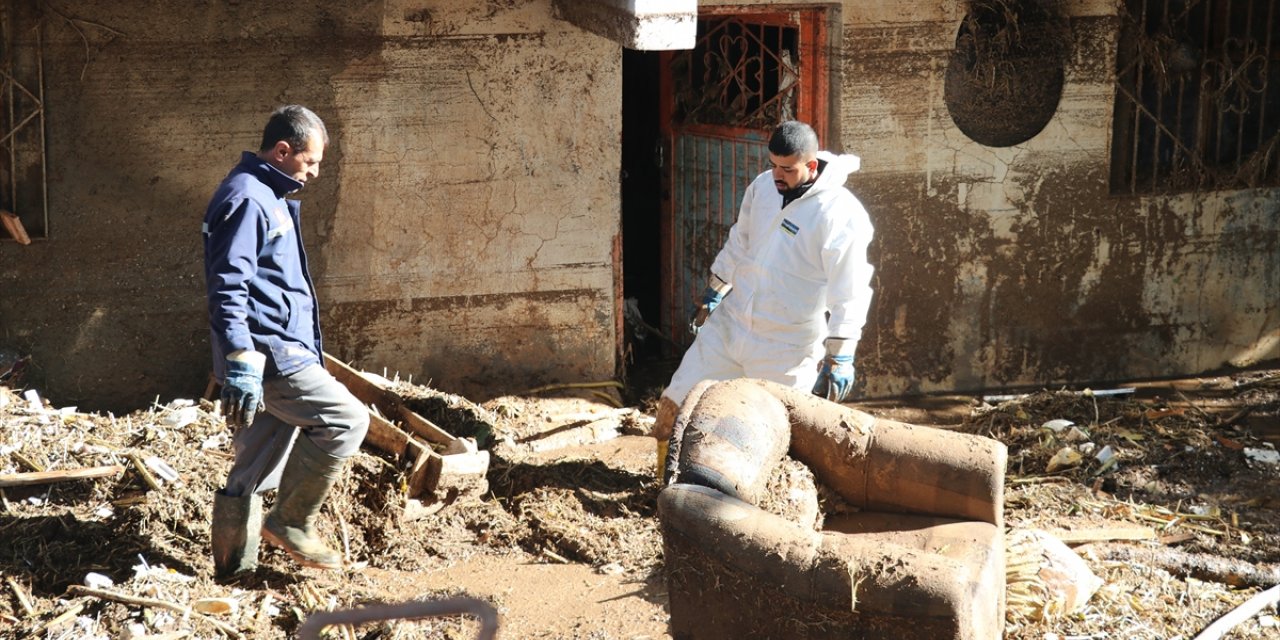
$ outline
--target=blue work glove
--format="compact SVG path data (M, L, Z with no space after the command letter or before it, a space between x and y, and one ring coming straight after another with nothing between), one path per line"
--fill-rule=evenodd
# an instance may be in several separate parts
M827 355L821 362L819 366L819 375L813 390L813 394L838 403L843 402L849 395L853 387L855 372L852 355Z
M690 323L690 331L696 335L717 305L722 301L724 294L712 287L708 286L704 291L700 305L698 309Z
M247 361L228 359L226 363L226 373L221 394L222 413L229 425L236 427L243 427L252 423L257 413L265 409L263 401L263 375L261 369Z

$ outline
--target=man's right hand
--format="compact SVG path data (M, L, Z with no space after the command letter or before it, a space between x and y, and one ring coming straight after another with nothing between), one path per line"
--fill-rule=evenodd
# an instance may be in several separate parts
M724 294L712 287L708 286L704 291L700 305L690 323L690 332L696 334L723 298Z
M228 357L226 364L226 373L222 388L221 397L222 413L228 424L234 427L243 427L252 423L257 413L266 409L263 400L263 379L262 366L250 361Z

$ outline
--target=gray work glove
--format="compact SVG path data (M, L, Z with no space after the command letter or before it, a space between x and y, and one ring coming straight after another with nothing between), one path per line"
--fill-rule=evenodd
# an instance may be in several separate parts
M265 409L263 398L263 373L261 368L250 362L228 358L226 362L226 373L222 388L221 397L222 413L228 424L234 427L243 427L252 423L257 414Z

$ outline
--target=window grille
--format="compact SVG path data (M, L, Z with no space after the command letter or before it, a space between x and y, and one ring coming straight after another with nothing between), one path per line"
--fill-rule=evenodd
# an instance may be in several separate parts
M767 24L736 16L700 17L695 48L675 55L672 61L672 73L680 78L674 85L683 89L674 96L674 119L683 125L719 125L767 131L779 122L796 118L799 78L799 27L788 24Z
M1280 182L1280 25L1280 0L1125 0L1117 58L1117 80L1112 147L1111 188L1116 194L1146 194L1277 186Z
M45 135L45 102L43 88L42 44L39 19L35 3L3 2L0 6L0 209L15 215L29 238L48 238L47 186ZM10 235L0 230L0 239L8 239Z

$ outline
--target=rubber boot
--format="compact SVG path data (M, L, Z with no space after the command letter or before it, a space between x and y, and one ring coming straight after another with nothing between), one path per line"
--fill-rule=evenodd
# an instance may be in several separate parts
M343 564L341 555L325 545L316 532L314 522L324 501L343 467L345 460L326 453L304 436L298 436L282 473L277 498L262 527L262 537L269 543L283 549L302 566L323 569L341 569Z
M213 554L216 580L226 580L257 569L262 514L261 497L255 494L239 497L226 495L215 491L211 532L211 545Z

